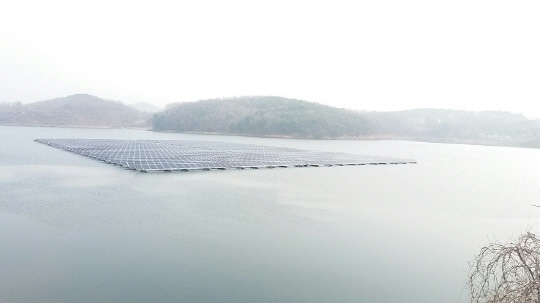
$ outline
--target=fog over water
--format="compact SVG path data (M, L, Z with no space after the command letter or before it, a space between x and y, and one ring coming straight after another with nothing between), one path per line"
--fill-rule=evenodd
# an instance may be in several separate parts
M382 302L466 302L467 263L482 246L495 238L503 242L539 222L540 210L530 204L540 204L540 151L533 149L438 144L398 141L296 140L155 133L139 130L119 130L0 127L0 273L0 301L7 302ZM94 138L210 140L269 145L416 159L417 165L368 166L145 174L130 171L34 142L34 138Z

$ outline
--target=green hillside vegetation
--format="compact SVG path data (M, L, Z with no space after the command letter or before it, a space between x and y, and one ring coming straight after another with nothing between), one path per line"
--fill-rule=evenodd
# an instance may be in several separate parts
M26 105L19 103L0 104L0 124L9 125L24 125L57 126L94 127L147 127L147 123L150 115L137 110L120 102L102 99L91 95L83 94L78 94L65 97L32 103Z
M178 103L171 105L161 112L155 114L152 121L153 129L159 131L198 132L236 134L262 136L297 137L302 138L324 138L357 137L364 136L370 132L369 123L359 113L310 102L284 98L267 96L268 97L246 97L226 99L216 99L187 103Z
M116 101L107 100L85 94L79 94L71 96L28 104L17 103L0 103L0 125L18 125L115 128L121 127L150 128L157 131L197 133L232 134L253 136L328 139L344 138L351 139L393 139L437 142L536 147L540 147L540 120L531 120L522 115L507 112L487 111L479 112L437 109L419 109L390 112L370 112L342 109L305 101L269 96L242 97L225 99L215 99L192 102L176 103L153 115Z
M528 119L522 115L506 112L488 111L478 112L436 109L420 109L391 112L362 112L336 108L315 103L279 97L239 97L241 98L217 99L186 103L177 103L154 115L152 122L153 129L157 131L166 131L231 134L304 138L330 138L397 139L444 142L522 146L539 146L540 121Z

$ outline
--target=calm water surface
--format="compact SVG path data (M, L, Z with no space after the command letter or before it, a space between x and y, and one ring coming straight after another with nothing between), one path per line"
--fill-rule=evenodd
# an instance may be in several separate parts
M540 221L540 209L530 205L540 203L540 150L390 141L335 141L293 140L153 133L148 131L9 127L0 127L0 302L390 302L466 302L467 263L481 246L494 239L504 241ZM417 159L418 165L374 166L144 174L126 170L33 142L34 138L96 138L212 140L271 145Z

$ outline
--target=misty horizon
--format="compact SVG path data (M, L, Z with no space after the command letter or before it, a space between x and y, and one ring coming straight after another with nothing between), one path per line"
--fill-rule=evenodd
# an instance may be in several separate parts
M418 0L411 2L350 2L314 3L302 1L279 1L270 6L234 0L226 4L216 1L175 3L159 2L149 5L131 5L127 15L123 1L110 1L95 5L66 4L58 0L46 4L28 0L7 3L0 16L0 99L8 101L35 102L83 92L129 103L146 102L160 106L179 101L192 101L235 96L281 96L355 110L384 111L420 108L441 108L472 111L494 110L521 113L529 117L540 118L540 92L537 88L540 78L540 43L534 39L540 26L540 2L520 3L460 0L447 3Z
M305 101L330 106L336 108L356 111L373 112L378 112L382 113L389 112L397 112L415 110L424 110L422 109L431 110L445 110L452 111L475 112L479 113L484 112L496 112L516 114L525 116L527 119L536 120L540 119L540 117L531 116L526 113L513 111L499 110L492 110L488 109L484 110L466 110L457 108L427 107L407 108L383 110L372 110L334 106L327 103L315 102L316 101L298 99L281 96L264 96L260 95L250 96L246 95L240 96L220 97L204 99L172 102L162 105L162 103L143 101L137 102L133 102L122 100L117 100L85 93L77 93L69 95L56 97L49 99L42 99L34 101L24 102L19 100L11 101L0 99L0 104L5 103L13 103L20 102L26 105L38 102L46 101L80 95L86 95L99 98L104 100L118 102L130 106L132 106L140 110L138 106L144 107L144 106L148 105L164 110L167 106L180 103L191 103L209 100L230 100L238 98L261 97L277 97Z

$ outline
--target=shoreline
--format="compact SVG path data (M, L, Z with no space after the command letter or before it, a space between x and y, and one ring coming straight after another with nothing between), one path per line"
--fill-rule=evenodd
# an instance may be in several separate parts
M416 142L471 145L488 146L513 147L522 148L532 148L536 149L540 148L540 139L535 140L532 138L524 139L508 138L507 140L485 139L442 138L432 137L391 136L375 135L370 135L354 137L320 138L299 137L279 135L267 135L245 134L230 133L208 132L183 132L164 130L157 130L146 127L116 126L99 126L77 125L49 125L1 124L0 126L23 127L41 127L64 128L97 129L121 129L144 130L159 133L168 133L189 134L202 135L225 136L234 136L260 138L267 138L282 139L330 141L335 140L373 141L388 140L394 140Z

